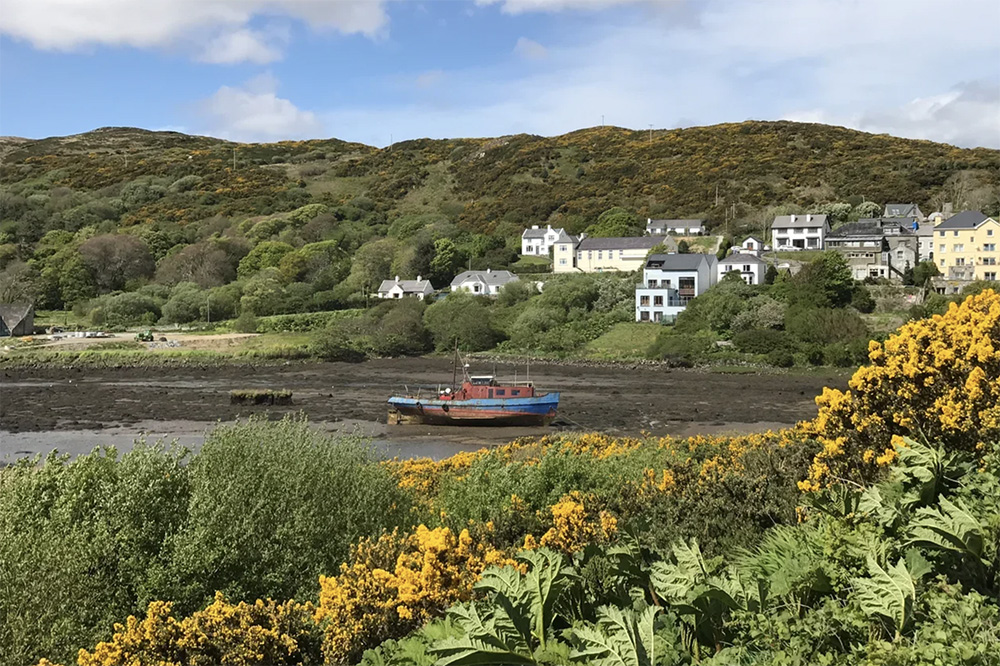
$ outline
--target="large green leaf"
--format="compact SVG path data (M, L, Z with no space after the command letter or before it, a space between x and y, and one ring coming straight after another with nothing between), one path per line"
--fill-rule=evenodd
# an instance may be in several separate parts
M656 643L655 626L656 615L659 609L651 606L638 613L631 610L625 610L615 607L604 606L598 609L598 626L582 626L573 628L570 633L578 646L569 656L574 660L583 660L595 666L652 666L657 663L658 652Z
M902 559L887 569L883 569L873 557L869 556L867 561L870 578L852 578L859 602L864 612L870 616L879 615L892 621L898 636L912 616L912 609L916 595L913 578Z
M961 505L950 501L945 497L940 497L938 508L927 508L919 509L910 525L910 544L950 551L969 557L981 564L986 564L983 557L983 528L979 521Z

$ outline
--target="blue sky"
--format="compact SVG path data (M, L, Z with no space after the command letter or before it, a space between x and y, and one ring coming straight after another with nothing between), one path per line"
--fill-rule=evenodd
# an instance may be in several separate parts
M0 134L34 137L69 134L109 125L170 129L246 141L333 137L379 145L410 138L492 136L522 132L551 135L605 123L632 128L665 128L757 119L787 119L822 122L967 146L1000 146L1000 1L981 0L0 0Z

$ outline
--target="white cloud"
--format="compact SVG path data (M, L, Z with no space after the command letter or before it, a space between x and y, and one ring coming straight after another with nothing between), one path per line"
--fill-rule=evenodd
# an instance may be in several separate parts
M278 81L271 74L263 74L252 79L240 87L223 86L200 104L198 110L205 128L205 133L238 141L263 141L308 138L315 138L323 134L323 128L315 113L300 109L289 100L276 96Z
M514 48L514 53L527 60L541 60L546 58L548 54L547 49L541 44L533 40L523 37L518 39Z
M248 29L251 20L257 17L286 16L303 21L314 29L379 37L389 23L383 0L4 0L0 33L29 42L38 49L73 50L93 46L126 46L140 48L186 47L210 62L236 62L239 55L252 62L264 62L276 59L280 45L268 35Z
M476 0L476 4L483 5L489 5L500 4L504 13L517 14L531 12L553 12L567 10L600 10L620 5L639 4L666 4L678 0Z
M947 92L915 99L895 108L877 108L846 116L840 116L818 109L787 114L785 119L842 125L877 133L885 133L910 138L925 139L965 146L1000 148L1000 83L976 81L960 84Z
M431 70L418 75L415 80L416 87L423 89L432 88L441 82L444 76L443 72L440 70Z
M281 50L269 44L269 36L249 29L241 29L235 31L223 33L210 41L197 58L203 62L218 64L230 64L244 62L250 62L258 64L265 64L279 60L282 56Z

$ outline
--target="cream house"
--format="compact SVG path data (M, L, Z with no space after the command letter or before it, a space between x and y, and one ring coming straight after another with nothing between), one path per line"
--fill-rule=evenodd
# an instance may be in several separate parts
M940 271L945 279L970 281L977 280L996 280L1000 269L1000 253L997 248L1000 243L1000 222L977 211L964 211L937 224L934 230L935 249L934 256Z
M565 240L561 238L555 243L553 271L557 273L564 272L582 272L635 271L643 267L647 256L652 249L659 247L666 253L677 253L677 242L668 236L655 236L604 238L598 238L581 236L578 240L568 236Z

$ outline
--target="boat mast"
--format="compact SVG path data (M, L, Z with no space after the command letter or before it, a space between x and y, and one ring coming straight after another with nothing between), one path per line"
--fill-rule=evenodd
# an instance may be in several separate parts
M459 359L458 344L457 339L453 361L453 374L452 389L454 392L457 388L457 364Z

